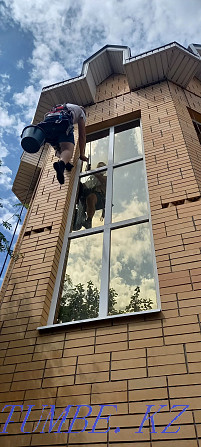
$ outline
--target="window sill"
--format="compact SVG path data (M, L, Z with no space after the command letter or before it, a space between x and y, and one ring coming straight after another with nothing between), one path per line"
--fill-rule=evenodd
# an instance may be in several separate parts
M125 319L128 317L140 316L149 314L162 312L160 308L150 310L137 312L117 315L113 315L105 317L99 318L95 318L82 320L69 322L54 324L49 325L36 328L38 329L36 330L43 332L43 331L47 331L55 329L56 330L64 328L68 328L74 326L78 326L81 324L93 323L104 322L113 319L122 318L120 319Z

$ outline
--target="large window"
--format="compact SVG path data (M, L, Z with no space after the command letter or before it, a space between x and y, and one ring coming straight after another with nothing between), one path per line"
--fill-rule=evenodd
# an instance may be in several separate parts
M76 203L69 217L71 221L68 234L67 263L63 276L64 280L55 322L60 323L117 316L134 313L154 311L159 308L158 301L158 287L150 221L148 196L140 123L138 120L104 130L89 136L86 151L90 155L91 171L78 173L77 182L77 194Z

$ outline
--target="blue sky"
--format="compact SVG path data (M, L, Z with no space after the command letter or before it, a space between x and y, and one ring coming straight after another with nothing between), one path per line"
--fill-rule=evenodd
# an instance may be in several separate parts
M13 217L13 204L18 201L12 192L12 185L19 165L21 153L20 136L23 127L31 122L42 87L73 77L80 74L83 61L103 46L107 44L126 45L130 47L133 56L171 42L175 40L186 47L191 43L201 43L201 0L103 0L76 0L72 2L68 0L0 0L0 158L2 162L0 181L0 195L4 206L0 211L0 221L8 218L14 227L15 221ZM0 254L0 267L4 259L4 255ZM11 232L6 232L7 237L11 239Z

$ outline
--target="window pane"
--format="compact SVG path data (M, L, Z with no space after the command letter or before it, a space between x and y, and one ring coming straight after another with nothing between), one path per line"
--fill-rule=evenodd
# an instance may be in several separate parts
M136 127L117 133L115 133L114 154L114 161L115 163L128 159L142 155L142 149L141 134L140 127ZM117 128L116 128L115 132L119 129Z
M114 169L113 184L112 216L112 221L114 222L137 217L147 214L147 202L145 184L145 176L143 162L139 161L125 166L119 167Z
M58 322L74 321L98 317L99 305L100 279L102 252L102 246L103 236L102 233L80 238L72 239L70 243L70 248L64 284L58 318Z
M107 181L107 171L100 171L80 179L78 196L77 201L76 207L74 215L73 226L72 231L77 231L96 227L100 226L104 224L105 208L106 187Z
M109 135L107 135L103 137L89 142L86 145L85 153L88 158L90 155L91 165L91 169L96 169L98 164L103 161L106 166L108 162ZM83 163L82 172L86 170L86 163Z
M156 308L156 293L152 259L149 224L144 223L133 226L119 229L111 231L111 252L109 297L108 314L113 314L135 312Z

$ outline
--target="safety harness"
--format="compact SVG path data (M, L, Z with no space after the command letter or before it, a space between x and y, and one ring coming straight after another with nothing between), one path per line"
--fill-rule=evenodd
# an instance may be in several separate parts
M44 119L44 120L48 117L52 118L55 117L59 116L59 120L56 119L55 122L60 122L65 119L69 121L69 124L73 125L73 117L72 113L69 109L66 104L61 104L54 106L50 111L45 114Z
M69 109L66 104L60 104L55 106L50 110L50 111L46 113L44 117L44 121L38 124L38 126L42 128L44 131L46 135L46 141L54 146L55 146L57 138L62 131L68 135L71 130L73 130L73 115L71 111Z

